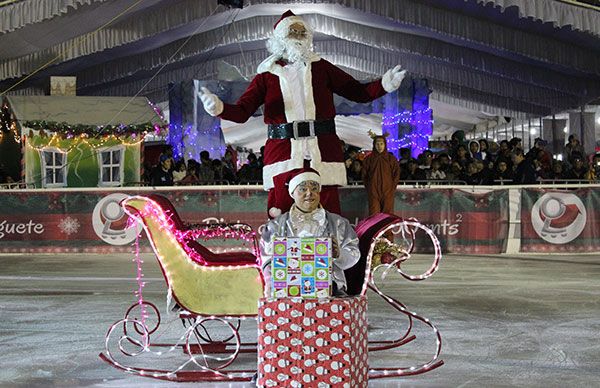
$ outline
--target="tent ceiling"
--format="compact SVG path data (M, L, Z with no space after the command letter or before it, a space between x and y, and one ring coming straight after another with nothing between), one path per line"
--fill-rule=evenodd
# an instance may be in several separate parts
M257 65L267 56L264 43L279 16L288 8L301 15L315 28L315 50L360 79L377 78L388 68L400 62L413 76L427 78L433 91L430 101L434 111L435 136L443 136L457 129L471 130L476 124L497 122L498 115L525 119L561 112L600 99L600 10L553 0L377 0L321 0L310 3L303 1L247 0L244 9L229 10L212 0L38 0L14 1L0 8L0 92L10 90L8 94L44 94L50 75L74 75L78 77L78 95L145 96L156 102L168 99L168 83L191 79L231 79L254 76Z

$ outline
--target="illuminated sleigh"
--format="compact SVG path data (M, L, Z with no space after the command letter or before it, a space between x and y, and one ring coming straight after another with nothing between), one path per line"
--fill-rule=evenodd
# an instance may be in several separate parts
M257 342L242 342L240 336L240 320L257 317L259 299L264 295L264 285L255 233L246 224L216 225L217 231L204 227L200 229L187 229L169 201L158 195L128 197L122 204L129 216L141 221L157 257L168 286L169 293L180 308L178 318L170 322L184 331L173 340L161 341L161 315L155 305L142 299L130 307L123 318L109 328L105 341L105 352L99 355L102 359L117 368L133 374L165 380L185 382L196 381L250 381L257 369L233 369L233 363L242 353L256 353ZM350 295L365 295L369 288L409 320L407 326L396 339L369 341L369 352L392 349L412 341L416 337L411 333L414 318L431 327L436 337L436 347L433 357L427 362L416 366L375 368L369 368L369 379L420 374L440 366L441 337L436 327L428 320L410 311L399 301L383 293L378 287L374 273L383 269L382 279L392 270L409 280L422 280L432 275L437 269L441 256L440 244L432 231L415 221L401 219L394 215L379 214L362 221L356 229L360 241L361 259L354 267L346 271ZM423 230L433 242L434 258L432 265L425 273L415 276L405 274L399 266L411 256L417 230ZM218 253L212 252L197 241L199 237L208 238L214 235L243 239L252 243L254 253L245 251ZM383 244L394 245L382 237L385 233L403 234L408 244L392 261L378 266L371 272L371 264L376 248ZM158 362L149 360L150 356L173 363L172 367L157 369L129 365L128 360L136 360L136 365ZM138 283L142 277L138 262ZM125 358L127 362L116 359Z

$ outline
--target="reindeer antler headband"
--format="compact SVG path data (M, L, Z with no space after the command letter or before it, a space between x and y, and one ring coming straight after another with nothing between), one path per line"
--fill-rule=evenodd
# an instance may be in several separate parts
M384 133L381 135L379 135L375 133L370 129L368 131L368 136L369 134L370 138L374 140L377 137L382 137L386 138L391 134L389 133Z

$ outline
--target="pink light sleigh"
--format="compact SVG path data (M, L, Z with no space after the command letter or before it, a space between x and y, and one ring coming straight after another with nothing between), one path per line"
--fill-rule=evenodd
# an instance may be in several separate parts
M240 328L245 320L257 318L259 301L264 295L265 284L260 269L260 259L255 232L246 224L215 225L192 229L186 227L169 201L158 195L128 197L121 204L131 217L140 221L156 255L166 282L168 291L180 309L170 320L164 320L155 304L141 298L127 310L124 317L110 326L105 339L105 350L99 356L109 364L128 373L165 380L182 382L201 381L250 381L257 368L236 369L236 363L248 365L253 353L256 360L257 343L254 337L248 342L241 341ZM402 330L391 329L387 340L372 340L368 342L369 359L374 359L378 351L395 349L416 339L412 332L414 320L431 328L435 336L435 350L428 361L412 366L392 366L369 368L368 379L420 374L441 366L441 336L436 327L427 319L407 309L405 305L382 291L377 283L394 272L411 281L425 280L437 270L441 257L440 244L431 230L414 220L404 220L394 215L378 214L362 221L356 229L360 241L361 259L353 268L346 271L350 295L366 295L368 289L380 297L399 314L407 319L406 325ZM428 237L433 245L433 261L428 270L419 275L408 275L400 266L411 257L417 233ZM197 240L212 238L236 239L240 244L239 252L214 253ZM394 254L388 262L372 267L372 262L387 245ZM391 234L403 238L402 248L381 236ZM242 242L250 243L252 252L241 249Z

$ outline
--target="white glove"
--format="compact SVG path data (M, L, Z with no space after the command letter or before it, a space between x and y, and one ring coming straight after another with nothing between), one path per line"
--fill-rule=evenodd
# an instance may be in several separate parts
M382 85L385 91L389 93L394 91L398 89L406 73L406 70L401 70L401 66L398 65L393 68L389 70L383 75L382 80Z
M212 116L216 116L220 115L223 111L224 107L223 102L216 95L212 93L205 87L201 87L201 91L199 93L199 97L203 104L205 111Z

